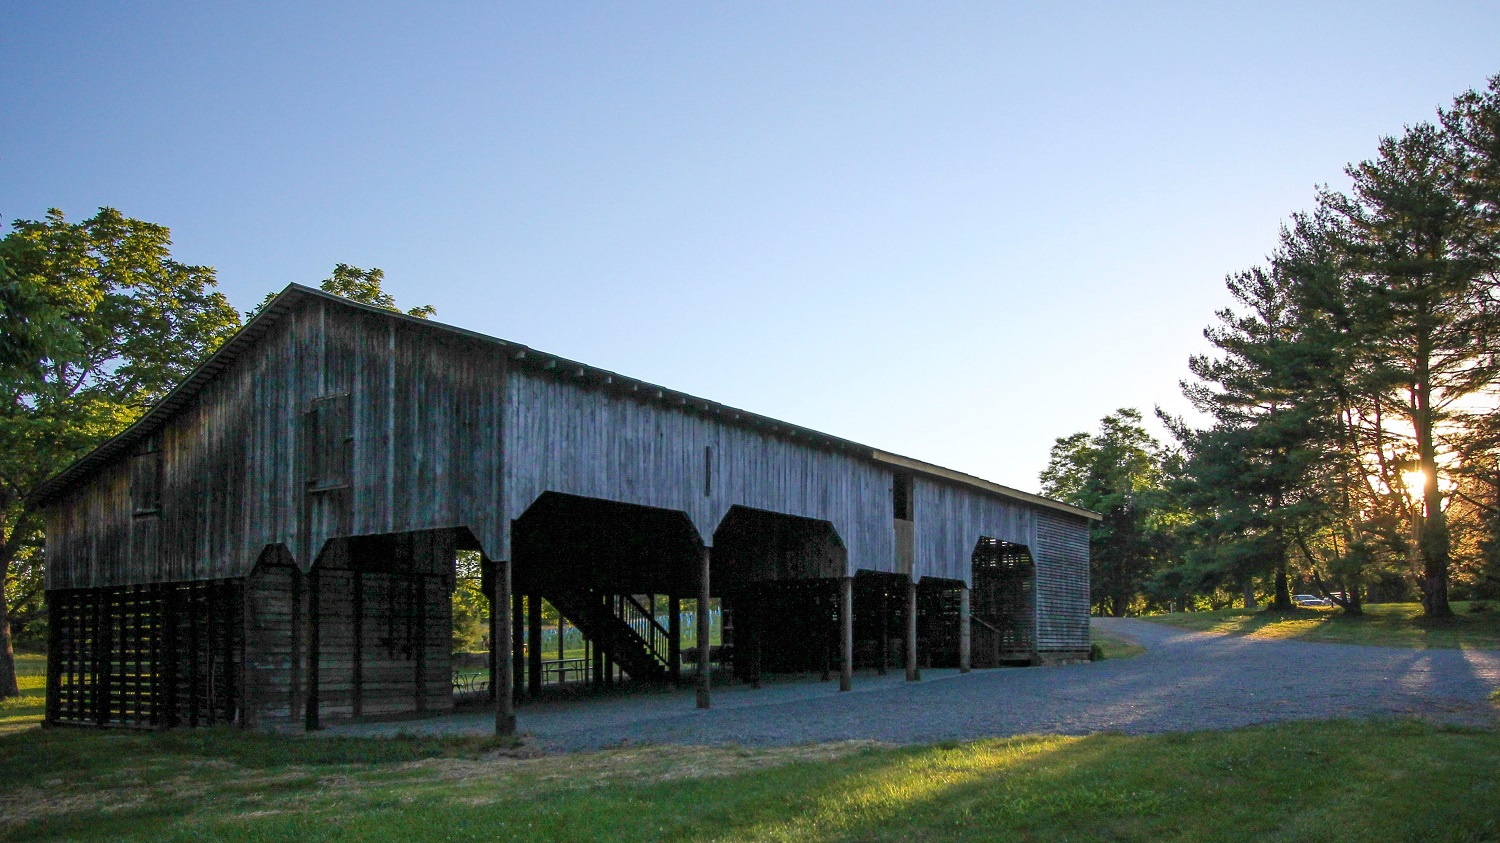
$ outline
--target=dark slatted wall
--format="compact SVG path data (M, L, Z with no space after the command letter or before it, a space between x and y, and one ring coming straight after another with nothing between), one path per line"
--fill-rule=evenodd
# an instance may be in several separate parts
M1036 655L1037 643L1035 620L1035 567L1030 553L1025 546L985 537L973 552L973 583L971 595L972 637L971 649L973 665L977 667L994 667L1006 662L1031 659Z
M54 657L49 665L48 723L55 724L145 727L193 726L237 722L240 716L243 654L242 579L55 591L48 593Z

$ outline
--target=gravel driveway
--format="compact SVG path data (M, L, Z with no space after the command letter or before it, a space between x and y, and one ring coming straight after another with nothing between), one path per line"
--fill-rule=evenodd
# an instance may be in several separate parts
M576 751L629 743L778 745L850 739L911 743L1028 733L1151 732L1228 728L1280 720L1372 716L1422 716L1452 723L1495 724L1498 712L1487 696L1500 686L1500 651L1418 650L1253 639L1189 632L1136 620L1094 619L1097 628L1147 646L1148 653L1132 659L1066 666L973 671L926 670L920 683L904 683L899 669L884 677L859 672L852 693L837 693L837 684L804 679L769 683L757 691L736 684L715 689L713 710L695 710L692 690L636 694L617 699L542 703L520 707L518 725L549 751ZM489 733L493 716L476 713L400 723L356 724L330 728L321 734Z

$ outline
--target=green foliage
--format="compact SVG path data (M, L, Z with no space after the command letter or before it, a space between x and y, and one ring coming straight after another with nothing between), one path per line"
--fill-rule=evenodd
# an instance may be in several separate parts
M4 391L0 420L0 573L5 585L5 599L0 606L0 698L15 692L9 664L11 611L22 625L30 628L40 612L41 527L24 501L44 480L128 424L190 372L193 367L239 327L239 315L216 288L213 268L180 263L170 256L170 231L165 227L129 218L110 208L102 208L92 218L73 224L54 208L43 220L16 220L0 243L0 321L5 329L0 358L0 390Z
M321 282L320 288L325 292L357 302L396 312L402 312L396 305L394 297L383 289L384 271L378 268L366 270L348 264L338 263L330 277ZM406 315L426 319L436 314L436 308L430 304L405 310ZM271 301L276 297L277 293L268 293L256 307L245 314L247 319L252 318Z
M1348 613L1358 614L1365 594L1391 599L1418 585L1429 615L1447 616L1450 573L1454 559L1470 593L1500 593L1500 352L1500 297L1494 294L1500 257L1500 85L1499 75L1485 89L1460 96L1438 124L1420 123L1380 142L1376 157L1347 168L1353 187L1347 194L1323 188L1312 213L1294 215L1267 264L1230 276L1227 283L1236 303L1205 333L1216 351L1192 359L1185 394L1212 422L1204 431L1168 419L1182 456L1172 484L1191 516L1179 534L1182 561L1149 580L1146 593L1189 593L1273 581L1276 609L1286 610L1293 578L1333 596ZM1422 487L1409 495L1404 478L1425 477Z
M483 592L480 567L481 555L476 551L459 551L457 557L455 586L452 598L453 626L453 652L484 652L489 650L489 601Z
M1123 615L1140 592L1148 576L1169 557L1176 505L1164 485L1163 462L1165 457L1158 442L1145 430L1140 412L1126 407L1104 418L1096 435L1082 432L1057 439L1041 477L1043 494L1102 513L1103 520L1092 524L1090 538L1092 603L1115 616Z

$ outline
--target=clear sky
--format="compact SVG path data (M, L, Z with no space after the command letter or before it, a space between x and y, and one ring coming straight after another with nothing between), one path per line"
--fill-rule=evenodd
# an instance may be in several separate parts
M1316 183L1342 184L1344 163L1372 155L1377 141L1500 71L1500 3L1005 4L993 3L375 4L58 4L3 0L0 20L0 216L35 219L53 206L80 220L102 204L172 228L178 259L216 266L222 288L242 310L291 281L316 285L338 261L384 269L399 304L436 304L440 320L1022 488L1033 489L1052 442L1123 406L1185 410L1176 386L1224 294L1223 277L1262 258L1287 213L1308 207Z

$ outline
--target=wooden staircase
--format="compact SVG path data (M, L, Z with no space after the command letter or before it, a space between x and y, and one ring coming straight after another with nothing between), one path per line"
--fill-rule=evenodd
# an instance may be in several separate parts
M661 682L670 681L669 632L657 622L652 612L632 595L608 593L592 589L571 589L542 594L550 602L606 655L621 667L634 680Z

